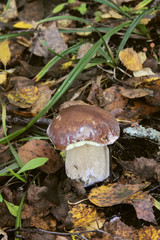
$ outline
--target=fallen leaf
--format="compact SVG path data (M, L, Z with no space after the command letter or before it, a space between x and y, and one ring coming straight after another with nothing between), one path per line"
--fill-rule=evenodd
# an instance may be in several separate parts
M78 50L77 57L79 59L80 59L86 54L93 45L94 44L92 44L88 42L84 43L83 46L82 44Z
M7 40L3 41L0 45L0 60L3 64L6 70L6 66L11 57L11 53L9 47L9 42L10 41Z
M48 86L39 86L38 89L38 96L34 103L32 105L31 113L34 114L36 114L40 112L45 106L49 101L52 95L55 91L56 90L51 91L53 90L50 90Z
M13 27L23 29L29 29L33 28L33 25L29 23L22 21L20 21L18 22L13 25Z
M142 68L142 69L138 71L134 71L133 74L134 77L140 77L154 75L154 73L151 69L146 67L147 68Z
M113 205L122 203L132 195L136 192L138 191L146 185L144 184L138 184L130 185L132 184L127 184L113 183L115 184L110 184L106 186L102 185L101 187L93 188L90 192L88 197L91 202L96 205L100 207L104 207L113 206Z
M67 49L67 45L64 41L64 40L61 36L61 35L58 30L55 22L52 22L50 25L46 26L41 26L41 33L39 37L35 47L34 50L32 50L34 44L34 40L30 49L30 51L33 51L33 53L38 56L44 57L48 57L49 56L49 52L48 49L49 48L57 53L61 53L63 51ZM42 43L45 41L47 44L48 48Z
M121 238L123 239L142 240L159 240L160 238L160 229L159 227L149 226L144 226L140 229L136 229L121 222L119 218L115 220L113 220L110 222L105 223L105 228L106 234L104 233L103 235L103 239L106 240L113 240ZM111 235L107 235L108 232ZM98 238L94 239L96 240Z
M38 97L38 87L36 86L28 86L19 90L14 90L9 92L7 95L8 98L11 103L22 108L26 108L31 107L34 102L35 102Z
M136 211L137 217L146 221L151 222L155 224L157 224L155 218L155 216L153 210L153 205L152 201L153 199L151 195L150 196L147 192L143 192L139 191L141 192L137 192L128 198L125 202L133 205Z
M89 206L86 204L79 204L75 206L69 211L69 217L71 214L71 220L74 225L75 230L72 230L73 232L77 229L75 228L80 228L84 229L89 230L97 229L102 227L105 221L104 215L102 212L98 212L94 206Z
M54 149L47 141L41 140L31 140L18 149L18 154L24 166L29 160L39 157L45 157L50 159L44 164L44 165L40 167L41 171L42 171L49 174L50 173L54 173L58 171L63 165L63 164L58 155Z
M148 95L152 95L153 93L154 92L148 89L139 88L137 89L129 89L121 88L120 92L123 96L131 99L134 98L140 98Z
M7 73L5 72L0 72L0 84L5 84L7 81Z
M102 100L103 104L103 108L108 111L109 111L109 112L114 110L118 108L120 109L124 109L127 106L128 100L126 97L122 96L121 91L121 89L124 89L120 86L113 86L109 88L108 88L103 91L103 98Z
M129 70L134 71L138 71L142 69L142 64L138 55L133 49L134 48L127 48L125 49L121 51L120 50L119 57L124 66Z

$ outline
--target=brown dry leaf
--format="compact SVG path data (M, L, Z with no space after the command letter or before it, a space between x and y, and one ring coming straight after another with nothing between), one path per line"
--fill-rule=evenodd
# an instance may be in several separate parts
M103 104L103 108L108 111L112 111L116 109L116 108L120 108L122 109L127 105L128 101L129 100L125 97L123 97L121 93L120 92L120 91L122 87L118 86L113 86L109 88L108 88L103 91L103 98L102 100Z
M31 113L36 114L40 112L45 106L49 101L51 97L54 92L55 91L51 91L48 86L39 86L38 89L38 96L36 100L32 106Z
M133 99L134 98L140 98L148 95L152 95L153 93L154 92L148 89L139 88L137 89L129 89L121 88L120 93L125 97Z
M93 45L94 44L92 44L88 42L84 43L86 44L81 45L79 49L77 54L77 58L80 59L88 52Z
M41 198L40 199L40 194L41 194L47 191L47 187L43 186L43 187L36 186L32 184L31 184L28 189L27 194L27 199L30 204L33 205L33 203L38 202L40 202ZM38 211L38 209L35 210Z
M132 227L129 226L123 223L119 218L116 218L111 221L106 223L105 224L104 230L108 233L112 235L112 236L104 234L104 236L103 234L105 240L113 240L121 238L124 240L124 239L129 240L138 240L138 235L137 230Z
M24 219L30 218L32 216L34 209L34 207L25 203L23 203L22 211L21 218Z
M87 230L96 229L101 228L105 221L105 220L104 216L102 212L97 212L96 208L94 206L90 206L86 204L79 204L75 206L69 211L69 215L73 216L72 217L72 223L73 223L75 228L83 228Z
M90 192L88 197L91 202L96 205L100 207L104 207L113 206L113 205L122 203L128 199L128 198L136 192L143 188L146 185L144 184L135 184L133 185L129 184L113 183L115 184L110 184L106 186L102 185L101 187L93 188Z
M55 22L53 22L49 24L51 25L45 26L41 26L41 34L37 41L36 46L33 51L34 54L38 56L44 57L48 57L49 55L48 47L57 53L61 53L63 51L67 49L67 46L57 28ZM48 48L46 46L41 43L44 41L47 43ZM33 46L29 49L32 51ZM34 42L33 40L33 44L34 46Z
M121 115L119 116L118 117L119 120L125 120L133 122L138 122L144 118L149 118L152 114L157 112L159 111L159 107L155 106L151 106L144 101L140 99L135 100L137 101L132 102L132 104L130 107L129 104L125 110L124 109Z
M9 47L9 42L10 41L7 40L3 41L0 45L0 60L3 64L6 70L6 66L11 57L11 53Z
M18 149L18 154L24 166L29 160L40 157L46 157L50 159L44 164L44 165L40 167L41 171L42 171L46 173L54 173L58 171L63 165L58 155L54 149L47 141L41 140L31 140Z
M159 240L160 238L160 229L159 227L149 226L144 226L143 228L136 230L138 229L134 229L134 228L124 224L124 223L119 220L121 219L117 219L114 221L112 221L105 224L105 229L106 233L108 233L112 235L103 234L103 239L106 240L113 240L121 238L124 239L129 240L127 239L136 240Z
M26 87L19 90L20 91L16 90L10 91L7 95L8 98L11 103L22 108L27 108L31 107L38 97L38 87L36 86L28 86Z
M151 222L155 224L156 224L155 215L154 217L153 209L152 196L148 195L148 193L146 192L140 192L142 191L138 192L129 197L125 202L133 205L136 211L137 217L146 221Z
M127 48L125 49L121 51L120 50L119 57L124 66L128 69L132 71L138 71L142 69L142 64L138 55L133 49L134 48Z
M50 231L55 231L56 227L56 220L54 219L49 218L45 217L44 219L38 216L31 216L30 225L31 227L35 227L39 229L42 229Z
M154 75L143 77L133 77L128 79L125 83L130 86L133 87L137 88L139 86L147 86L144 84L150 85L154 84L155 86L155 84L160 85L159 80L160 82L160 74L156 74ZM158 83L155 82L159 81L158 82Z

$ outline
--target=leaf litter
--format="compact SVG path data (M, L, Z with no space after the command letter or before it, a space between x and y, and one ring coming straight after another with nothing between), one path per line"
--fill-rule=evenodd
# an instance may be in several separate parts
M157 39L158 31L155 12L152 20L147 21L143 28L142 38L136 31L142 29L139 24L129 39L124 49L119 52L119 63L114 69L101 60L101 55L103 48L96 54L83 72L76 79L71 87L52 109L23 135L24 139L18 138L12 142L23 164L35 158L50 158L44 165L36 169L27 171L27 184L22 183L15 175L12 181L8 179L12 171L17 171L18 166L7 145L1 145L1 164L0 173L5 172L8 176L1 175L0 183L2 200L0 214L1 235L6 239L12 237L15 230L15 218L9 210L10 206L19 206L25 191L27 195L22 208L20 234L27 239L78 239L160 239L158 208L154 200L160 201L159 194L160 171L159 166L159 121L160 86L158 62L160 54ZM51 22L41 24L33 35L22 38L2 41L0 46L1 58L0 95L1 101L5 104L7 111L7 134L14 133L16 129L20 129L31 121L31 117L35 116L42 111L65 79L77 63L78 59L82 59L92 46L97 37L93 31L84 32L91 26L81 23L77 24L73 19L66 23L62 21ZM113 162L112 167L114 184L107 181L84 189L83 184L67 178L64 168L65 154L58 152L49 142L45 134L48 123L62 107L78 104L88 104L98 106L112 113L118 120L123 130L119 139L112 147ZM2 10L0 17L2 21L2 34L13 28L35 28L35 21L40 20L50 15L55 3L49 3L43 6L43 1L16 2L12 0L8 10ZM124 17L122 13L124 8L134 14L142 8L141 4L130 8L127 1L115 1L122 10L117 11L100 4L104 1L95 1L97 5L90 11L92 3L87 3L87 11L95 26L104 25L115 27ZM78 50L62 58L53 66L48 71L40 81L34 82L33 79L47 63L78 40L84 43ZM123 31L107 40L108 52L112 59L120 43L120 35L125 36ZM127 131L128 127L132 129L140 129L142 124L149 132L151 128L155 139L150 137L148 133L142 136ZM81 1L75 1L75 6L67 4L68 12L81 14ZM153 25L155 30L154 39L155 43L147 38L153 34ZM94 12L98 9L100 11L99 18L95 18ZM6 29L6 23L11 25L10 29ZM127 218L128 212L133 218ZM10 202L7 206L3 200ZM75 33L76 27L80 32Z

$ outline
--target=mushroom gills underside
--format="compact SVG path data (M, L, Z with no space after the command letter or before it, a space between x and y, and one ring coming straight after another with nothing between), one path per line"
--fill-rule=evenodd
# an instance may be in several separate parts
M66 173L69 178L74 179L81 182L84 182L84 187L90 186L91 185L97 182L100 182L104 180L109 177L110 173L110 171L109 150L107 146L96 146L88 144L85 144L85 145L71 149L66 151L66 158L65 167Z

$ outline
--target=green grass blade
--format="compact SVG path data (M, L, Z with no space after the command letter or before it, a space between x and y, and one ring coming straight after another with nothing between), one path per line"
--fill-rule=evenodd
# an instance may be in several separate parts
M54 58L50 60L40 72L35 76L33 80L36 82L40 80L45 74L57 61L61 59L61 57L59 56L55 56ZM79 47L83 44L81 43L79 43L77 44L73 46L72 46L64 51L60 54L62 57L66 55L67 54L71 53L76 50L80 48Z
M7 39L15 38L19 36L22 36L33 33L34 32L36 31L34 30L32 31L27 31L23 32L25 31L15 32L13 33L0 35L0 41L3 41Z
M21 228L22 226L21 221L21 217L22 207L26 196L27 192L25 192L21 200L18 210L16 220L15 228L18 229L16 228ZM19 240L20 239L15 237L15 240ZM18 230L17 232L14 234L18 234Z
M25 127L21 129L16 132L11 134L6 137L1 139L0 142L4 144L7 140L11 140L18 136L22 133L29 129L33 124L49 110L59 99L68 89L76 78L82 71L89 62L98 49L100 48L103 42L103 40L101 39L97 41L82 59L80 59L76 66L74 68L70 73L66 79L59 88L52 98L46 105L44 109L39 113L37 115L33 120L31 120L29 124ZM112 36L114 34L119 31L123 28L128 26L131 23L127 22L126 22L112 29L106 34L103 36L104 40L106 40Z
M22 181L26 183L27 181L23 178L17 173L16 173L11 169L10 169L7 167L6 167L8 170L12 175L12 176L17 178Z
M134 29L143 17L148 14L152 12L153 10L153 8L145 11L141 14L134 20L133 21L128 29L121 42L118 49L116 58L116 62L117 62L119 57L119 53L123 48L125 45L127 41L130 36L130 35Z
M98 2L106 5L117 11L123 15L129 18L130 18L130 15L129 15L120 8L114 3L112 1L104 0L95 0L93 1Z

